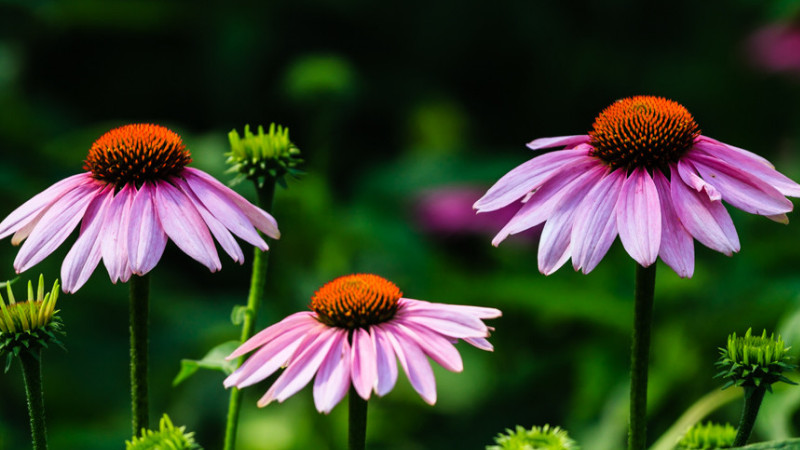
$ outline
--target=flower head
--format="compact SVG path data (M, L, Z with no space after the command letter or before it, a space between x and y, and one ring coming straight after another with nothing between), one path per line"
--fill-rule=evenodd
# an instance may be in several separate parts
M727 346L720 349L720 359L716 364L721 371L715 376L729 379L723 389L732 386L740 386L746 388L753 388L764 387L771 392L771 385L777 381L781 381L791 384L797 384L783 376L783 372L794 370L797 366L791 363L791 358L788 354L789 348L785 346L783 339L779 336L775 337L774 333L768 337L765 329L760 336L752 336L752 329L748 329L744 336L737 336L735 332L728 336Z
M495 439L496 445L486 447L486 450L576 450L579 448L575 442L568 435L566 431L557 426L551 428L547 423L543 427L535 426L528 430L518 424L515 430L506 429L506 434L499 434Z
M61 320L58 316L55 308L59 293L59 285L56 279L50 292L45 292L44 279L40 274L36 291L29 280L26 300L20 302L16 300L11 287L11 282L5 282L8 302L0 294L0 357L5 356L5 372L9 369L13 358L25 350L37 356L40 348L46 348L51 344L62 346L58 336L63 334Z
M706 424L698 423L691 427L681 439L676 446L676 450L716 449L732 448L737 431L731 424L719 424L708 422Z
M315 375L314 398L318 411L328 413L344 396L352 385L359 396L368 400L373 391L380 396L387 394L394 386L398 376L397 359L407 375L413 387L427 403L434 404L436 400L435 380L427 356L454 373L463 370L462 360L453 343L461 339L481 349L491 351L493 346L486 340L492 329L480 320L500 317L501 312L493 308L441 304L405 298L397 286L379 276L368 274L357 274L340 277L323 286L314 294L310 307L312 311L295 313L255 335L232 353L228 360L257 350L245 363L225 380L225 386L245 387L261 381L282 367L287 367L257 404L262 407L275 400L281 402L303 388Z
M140 436L134 436L131 441L126 441L126 450L150 450L154 449L185 450L197 450L202 448L196 442L194 438L194 432L186 432L184 427L175 427L167 414L164 414L160 420L158 430L148 430L142 429Z
M544 223L538 254L539 270L545 274L553 273L571 258L574 269L587 274L596 267L618 235L626 251L642 266L650 266L659 257L682 277L691 277L694 269L694 240L727 255L740 251L740 244L735 228L722 200L739 209L785 223L793 205L785 196L800 197L800 185L775 170L767 160L755 154L702 135L692 115L680 104L660 97L636 96L617 101L598 115L589 134L536 139L527 145L534 150L556 147L565 148L532 158L502 177L473 207L480 212L494 211L515 202L522 205L517 213L493 239L496 246L508 236Z
M231 166L230 172L237 172L238 176L234 181L239 182L243 179L249 179L254 181L262 187L267 178L271 178L285 186L284 176L287 174L296 176L302 173L299 168L303 161L300 157L300 150L289 140L289 129L272 123L269 128L269 132L265 134L263 126L258 126L258 134L253 134L247 124L244 129L244 136L240 137L236 130L232 130L228 135L231 148L226 162Z
M62 263L61 276L65 292L74 292L84 284L102 259L113 282L128 280L132 274L145 275L159 262L169 238L188 255L213 271L222 268L213 239L237 262L243 263L244 255L233 234L263 250L269 248L256 229L277 240L279 232L274 218L204 172L187 166L192 160L179 135L162 126L147 124L133 124L114 129L101 136L91 147L85 162L86 172L68 177L35 196L14 211L0 223L0 238L13 234L12 243L16 245L24 242L13 264L17 272L23 272L39 262L61 245L80 222L80 235Z

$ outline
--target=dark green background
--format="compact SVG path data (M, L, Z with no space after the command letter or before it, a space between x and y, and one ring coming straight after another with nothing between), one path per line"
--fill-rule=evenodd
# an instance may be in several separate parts
M626 423L627 367L634 263L617 242L597 269L586 277L566 266L548 278L537 272L535 241L511 238L495 249L488 234L437 234L426 231L414 214L420 195L438 187L460 185L488 188L500 175L533 156L523 145L533 138L586 133L595 115L615 99L639 93L666 96L686 105L707 135L769 157L782 172L800 180L800 79L767 72L747 61L746 42L755 29L790 16L789 2L679 0L654 6L624 1L535 2L306 0L235 3L77 0L0 2L0 215L5 216L32 195L80 170L88 147L103 131L130 122L155 122L181 133L198 167L227 182L224 163L228 130L276 121L289 127L307 162L307 175L277 191L274 212L284 236L273 247L262 327L305 307L314 290L333 277L354 272L375 272L395 281L409 298L498 307L505 315L494 322L493 355L460 343L466 369L460 375L437 369L439 403L430 408L412 391L404 375L390 395L370 402L368 440L372 449L478 449L505 428L548 423L565 427L587 449L617 449L623 446ZM695 278L683 281L659 261L650 389L650 434L652 442L696 399L722 384L711 379L717 349L731 331L774 329L798 311L800 239L796 222L786 226L731 210L743 246L732 259L698 245ZM227 398L220 373L203 371L176 388L170 386L182 358L200 358L211 346L239 335L229 318L232 307L245 302L251 257L240 267L223 255L223 270L215 275L170 245L152 276L152 418L166 411L177 425L187 425L207 449L220 448ZM51 447L55 449L116 449L128 438L127 285L112 285L101 266L79 293L60 297L68 351L52 350L44 355L44 383ZM342 449L346 441L346 406L340 404L328 417L317 414L308 388L283 403L258 410L254 404L269 386L265 383L247 389L240 433L240 449ZM0 450L28 447L27 417L18 365L0 377ZM22 278L56 277L71 240ZM16 250L7 238L0 243L0 278L12 278ZM737 420L738 403L715 414L716 420ZM782 437L773 427L756 430L759 438ZM798 330L788 325L784 332L790 345ZM252 186L240 185L236 189L253 199Z

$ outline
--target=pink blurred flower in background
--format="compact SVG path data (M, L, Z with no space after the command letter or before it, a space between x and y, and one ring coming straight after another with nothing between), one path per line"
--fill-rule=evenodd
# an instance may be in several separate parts
M767 72L784 73L800 78L800 25L793 23L773 23L759 29L749 36L746 43L746 49L749 60L755 67Z

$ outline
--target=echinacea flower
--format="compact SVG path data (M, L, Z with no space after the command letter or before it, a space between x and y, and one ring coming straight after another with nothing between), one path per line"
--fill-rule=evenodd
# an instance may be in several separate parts
M598 115L589 134L536 139L527 145L533 150L560 147L564 149L537 156L506 174L473 206L478 212L493 211L515 202L523 202L520 210L493 239L496 246L510 235L544 223L538 251L539 270L545 274L553 273L571 258L575 269L587 274L596 267L618 235L626 251L643 267L650 266L659 257L682 277L691 277L694 269L693 239L728 256L740 250L740 244L735 228L722 200L739 209L785 223L793 205L785 196L800 197L800 185L780 173L763 157L702 135L692 115L680 104L660 97L636 96L618 100Z
M245 257L233 234L262 250L268 250L267 242L257 233L256 228L272 238L279 238L279 232L274 218L204 172L187 166L192 158L179 136L165 127L149 124L132 124L113 129L101 136L90 148L84 167L87 171L64 179L32 198L14 211L0 223L0 239L13 233L12 244L24 242L14 262L14 267L19 274L35 265L59 247L81 221L80 235L63 261L61 275L65 292L74 292L84 284L102 258L112 282L128 280L132 274L143 275L153 269L160 259L169 237L183 252L215 272L222 268L213 239L237 262L242 263Z
M286 368L260 400L258 406L263 407L275 400L281 402L303 388L316 375L313 392L317 410L327 414L345 396L351 385L360 397L367 400L373 391L380 396L387 394L394 386L398 376L397 359L413 387L427 403L434 404L436 400L435 380L428 357L454 373L463 370L462 360L453 343L460 339L488 352L494 349L487 340L491 330L481 320L500 316L502 312L493 308L443 304L405 298L397 286L382 277L370 274L358 274L340 277L322 286L312 298L309 311L296 313L258 333L230 355L229 360L257 350L245 363L224 381L225 386L245 387L261 381L282 367Z

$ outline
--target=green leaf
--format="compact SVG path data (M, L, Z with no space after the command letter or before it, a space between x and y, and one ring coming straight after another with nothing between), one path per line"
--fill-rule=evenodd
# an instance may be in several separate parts
M173 386L176 386L194 374L200 369L219 370L227 375L232 374L236 367L236 361L228 361L224 359L235 350L240 344L238 341L231 340L217 346L212 349L200 360L183 359L181 362L181 368L178 374L173 381Z
M247 312L247 306L243 305L237 305L233 307L231 314L231 321L234 325L238 326L242 325L246 316Z

